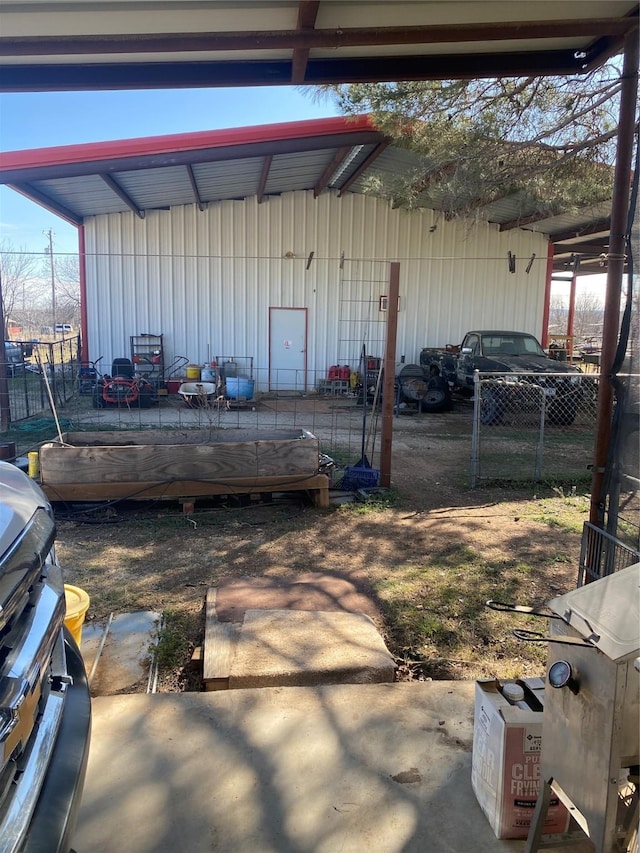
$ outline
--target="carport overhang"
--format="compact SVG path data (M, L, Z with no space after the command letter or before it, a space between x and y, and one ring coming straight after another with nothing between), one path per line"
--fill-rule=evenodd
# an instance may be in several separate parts
M373 0L254 0L232 3L216 0L194 0L187 5L169 0L73 0L63 3L41 0L3 3L0 19L0 89L4 91L34 91L188 87L284 85L564 74L585 73L620 51L624 38L637 23L637 3L632 0L592 0L586 3L564 0L523 3L488 0L482 3L441 1L380 3Z

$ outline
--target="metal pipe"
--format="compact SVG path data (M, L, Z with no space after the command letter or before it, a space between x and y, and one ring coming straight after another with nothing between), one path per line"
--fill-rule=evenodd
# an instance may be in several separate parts
M611 373L616 352L619 329L621 294L627 236L625 232L629 201L637 93L637 78L639 51L637 28L625 37L625 41L616 160L610 229L610 243L604 309L604 317L601 356L601 373L598 398L591 492L590 522L602 528L604 524L606 497L603 493L605 469L610 444L613 406L613 388Z
M554 243L549 239L547 250L547 258L545 288L542 323L541 344L543 348L547 349L549 336L548 332L550 311L551 291L553 270L554 254Z
M87 301L86 251L86 243L85 226L81 225L78 229L79 267L80 307L80 340L81 348L79 354L80 361L89 361L89 347L88 324Z
M574 328L575 324L575 312L576 294L577 276L575 272L574 272L571 279L570 288L569 303L567 319L567 330L566 347L568 360L571 361L573 354Z

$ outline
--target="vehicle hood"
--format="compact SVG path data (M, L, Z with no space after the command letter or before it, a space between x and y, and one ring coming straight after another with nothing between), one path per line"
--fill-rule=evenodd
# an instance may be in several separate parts
M492 357L487 357L492 365L492 369L498 372L571 373L580 373L578 369L571 365L541 356L529 355L520 355L516 356L500 355L500 358Z
M0 560L22 532L38 508L46 508L50 513L50 505L38 485L18 468L9 463L0 460Z

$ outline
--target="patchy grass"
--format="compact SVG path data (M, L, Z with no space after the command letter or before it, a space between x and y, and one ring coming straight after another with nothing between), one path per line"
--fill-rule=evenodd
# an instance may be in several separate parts
M363 516L383 510L397 507L401 501L401 496L397 488L393 486L388 489L368 493L364 492L355 502L344 504L338 508L339 512L347 515L352 514Z
M172 670L183 666L190 650L191 642L189 637L190 625L186 614L175 609L169 608L162 613L162 618L156 639L150 649L161 671Z
M565 491L562 487L553 487L553 496L539 498L528 511L529 517L546 525L575 533L581 533L584 522L588 517L590 502L590 495L574 486Z
M455 545L436 554L422 565L398 567L393 576L376 583L393 643L400 657L418 667L425 676L440 677L459 677L460 671L489 674L499 666L503 678L521 675L543 665L546 650L532 645L526 647L510 633L515 627L543 631L546 623L541 620L496 612L485 605L489 599L512 603L531 603L530 594L536 595L538 567L516 559L491 561L467 546Z

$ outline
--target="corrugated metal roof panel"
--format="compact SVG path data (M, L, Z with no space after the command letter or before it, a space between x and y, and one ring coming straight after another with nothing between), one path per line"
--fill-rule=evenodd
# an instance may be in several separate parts
M227 198L243 198L256 194L260 177L263 162L262 158L248 158L244 160L234 160L198 165L194 165L194 174L201 198L205 201L215 201Z
M46 196L63 205L83 217L95 215L96 211L111 213L127 210L127 206L105 183L98 175L91 175L78 178L69 178L53 179L46 181L33 181L32 186Z
M194 203L194 198L186 167L182 166L176 166L157 169L126 171L115 173L113 177L126 193L132 198L139 208L144 209L160 208L172 205Z

